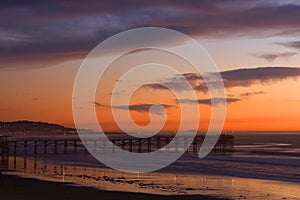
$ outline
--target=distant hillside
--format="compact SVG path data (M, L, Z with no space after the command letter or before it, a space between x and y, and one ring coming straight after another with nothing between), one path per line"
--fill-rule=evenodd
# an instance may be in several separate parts
M44 134L51 133L57 133L61 134L63 133L65 134L76 133L76 129L70 128L65 127L60 125L43 122L22 121L21 121L17 121L13 122L0 122L0 134L20 133L21 134L40 133L46 133Z

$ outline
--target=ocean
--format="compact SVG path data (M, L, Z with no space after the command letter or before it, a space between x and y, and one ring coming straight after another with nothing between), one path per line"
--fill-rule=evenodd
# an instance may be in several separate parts
M9 155L7 169L23 174L21 175L32 176L44 179L52 178L61 181L70 181L80 184L89 185L110 190L120 190L164 194L205 194L222 197L228 197L234 199L300 199L300 133L266 133L250 132L248 133L234 133L234 154L225 154L209 155L203 159L199 159L197 155L191 154L185 154L175 162L168 166L155 172L143 174L133 174L121 172L110 169L85 152L83 147L78 146L78 152L70 152L66 154L61 153L55 154L54 153L33 155L29 151L27 155ZM124 177L128 180L136 181L134 185L121 184L120 177ZM50 148L48 152L54 151ZM115 185L117 180L119 185Z

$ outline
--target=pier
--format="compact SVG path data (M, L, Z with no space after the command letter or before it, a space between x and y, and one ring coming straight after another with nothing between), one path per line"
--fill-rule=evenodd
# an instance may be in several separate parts
M0 177L2 173L2 169L7 169L9 164L9 156L8 158L9 150L9 143L11 140L12 139L8 136L0 136L0 159L1 157L0 164Z
M94 145L95 149L100 143L103 149L107 144L107 140L99 140L81 141L79 138L75 139L13 139L3 135L0 139L0 149L1 155L27 155L50 154L58 154L81 153L88 153L83 143L86 144L90 147ZM138 138L132 137L128 138L124 137L116 138L118 137L110 138L111 142L120 148L126 150L130 152L143 153L155 151L162 148L168 144L173 138L173 136L166 136L162 135L160 136L156 136L149 138ZM211 152L211 154L232 154L234 151L234 138L232 135L222 134L214 147ZM185 153L197 154L205 137L206 136L201 135L197 135L194 139L190 146ZM173 151L179 151L180 148L180 144L182 144L188 140L188 138L183 137L179 140L174 142L177 144ZM115 151L117 149L112 147L111 151Z

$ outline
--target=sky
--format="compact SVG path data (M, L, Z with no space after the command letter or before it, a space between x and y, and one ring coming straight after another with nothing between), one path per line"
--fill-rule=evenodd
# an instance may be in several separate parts
M72 92L77 71L90 51L103 41L118 33L135 28L148 27L159 27L172 29L192 37L204 47L220 71L226 90L226 99L215 99L221 104L226 100L226 114L224 131L300 131L300 94L299 90L300 62L300 1L240 1L236 0L222 1L216 0L192 1L104 1L88 0L83 2L75 1L33 1L0 1L0 121L12 121L21 120L44 121L74 127L72 108ZM186 107L192 113L192 106L197 105L201 114L199 127L192 127L192 118L183 119L185 130L197 129L205 131L210 121L212 107L211 98L202 77L190 68L187 63L169 58L167 54L153 50L134 52L112 64L111 70L106 73L105 80L99 82L96 98L86 102L87 106L95 108L101 127L107 131L120 131L111 114L116 111L126 127L126 111L124 101L128 91L148 77L150 82L135 90L129 101L130 117L140 126L147 126L151 122L148 110L152 107L154 128L165 120L162 130L173 131L178 129L182 107ZM121 89L115 93L119 101L114 105L110 105L114 84L119 82L126 67L138 63L146 52L150 58L168 60L168 64L181 70L181 77L187 78L198 99L191 99L178 76L148 66L147 71L139 72L125 78L120 85ZM112 54L134 41L128 41L107 50ZM176 94L161 85L173 86L182 98L176 99ZM163 40L169 46L180 45L181 40L169 44ZM164 110L151 106L161 104ZM90 124L92 129L95 124ZM179 99L182 104L178 104Z

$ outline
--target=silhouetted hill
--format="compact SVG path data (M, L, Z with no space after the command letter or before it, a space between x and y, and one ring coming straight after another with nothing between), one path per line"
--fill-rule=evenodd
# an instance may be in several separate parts
M69 134L76 133L76 129L70 128L65 127L61 125L48 123L44 122L23 121L22 121L17 121L13 122L0 122L0 134L11 134L15 133L22 134L37 134L35 133L46 134L52 133L61 134Z

